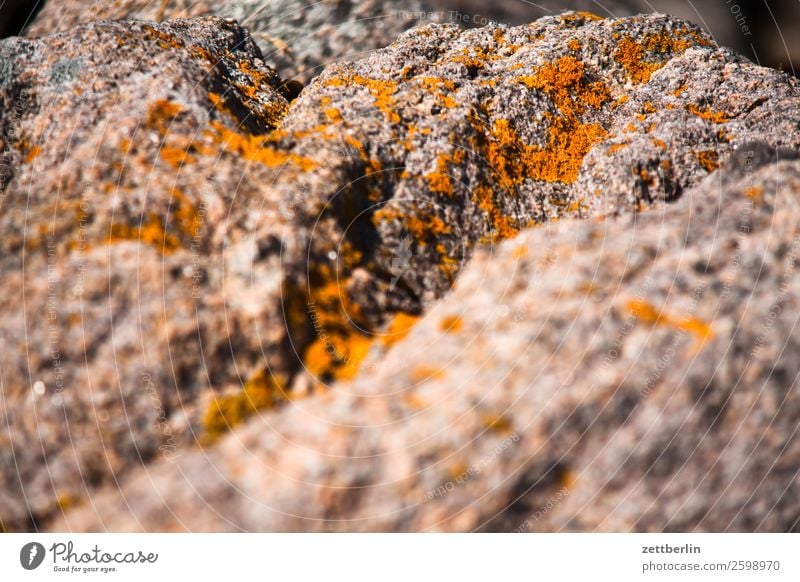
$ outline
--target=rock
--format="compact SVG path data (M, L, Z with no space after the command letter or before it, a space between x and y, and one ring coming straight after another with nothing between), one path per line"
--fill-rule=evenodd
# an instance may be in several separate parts
M110 483L124 482L137 466L188 454L198 442L210 452L229 450L230 444L213 445L232 427L284 404L318 394L334 394L360 371L382 366L383 355L449 290L477 244L494 245L526 228L573 216L622 215L673 199L714 170L691 149L732 126L737 134L708 147L717 160L758 137L770 147L798 147L798 94L795 82L776 72L767 72L715 46L696 26L660 14L613 21L573 12L515 28L496 25L465 31L454 25L431 25L403 34L397 42L354 63L334 63L298 95L266 65L250 36L238 24L213 17L160 23L99 21L41 39L16 39L0 42L1 129L5 212L0 218L0 271L4 276L2 341L20 348L0 353L5 395L2 435L0 518L8 529L38 527ZM615 157L615 146L623 137L643 144L651 138L650 115L665 127L668 150L635 149ZM658 167L670 160L671 178L652 183L640 172L655 157ZM664 111L642 110L649 101L663 104ZM706 82L703 63L716 73ZM759 79L758 94L746 80Z
M756 66L724 49L710 55L706 52L689 49L682 56L650 75L646 69L635 68L635 76L646 76L649 82L640 89L632 91L609 131L609 138L587 155L576 190L587 197L580 201L588 215L604 212L618 212L623 205L631 208L657 200L671 200L680 196L683 190L717 168L721 160L737 148L753 139L764 139L773 146L797 148L800 144L800 127L797 111L798 85L796 79L773 70Z
M379 368L328 395L310 399L250 422L212 449L184 454L174 465L159 463L127 481L119 491L110 489L53 525L59 530L424 531L796 531L800 409L796 387L800 274L796 269L800 247L800 162L776 160L757 166L767 145L750 148L748 173L720 182L717 172L687 192L676 204L621 218L549 224L477 253L454 288L382 361Z
M48 0L43 12L27 30L27 35L35 37L71 29L79 24L99 19L144 19L157 21L198 16L216 16L235 19L248 29L263 51L265 63L277 69L284 79L295 79L304 83L320 73L325 66L343 58L359 58L369 52L388 45L403 31L419 23L422 6L417 0L398 2L394 0L342 0L310 3L294 0L237 0L233 2L210 2L205 0L188 3L157 0L125 0L121 2L99 3L94 0Z
M43 13L28 29L28 34L38 36L68 30L79 24L98 19L142 18L159 21L166 19L213 15L240 19L243 25L254 33L268 63L277 67L281 76L306 82L321 71L323 65L341 59L358 59L368 52L390 44L401 31L426 22L452 22L466 28L486 25L493 22L512 26L523 25L545 16L553 16L568 10L593 12L603 17L623 17L644 13L660 12L687 19L707 30L720 46L729 47L764 65L778 67L792 73L800 51L795 36L781 29L781 24L797 21L799 9L791 3L772 3L768 12L746 3L699 3L682 0L617 0L599 3L593 0L541 0L534 2L515 0L487 4L480 0L416 0L410 3L391 0L302 2L292 1L239 0L213 3L207 1L173 2L162 0L118 0L112 3L99 3L92 0L47 0Z
M779 68L794 75L800 58L800 41L797 36L788 32L788 27L800 17L800 7L790 2L770 2L768 11L761 5L744 2L693 2L686 0L615 0L611 2L600 2L592 0L539 0L532 2L522 0L488 3L479 0L429 0L428 5L443 12L441 19L458 22L466 27L481 26L493 21L513 26L525 24L541 17L554 15L567 10L586 11L605 17L624 17L638 14L658 12L689 20L706 30L720 46L730 48L765 66Z
M273 349L286 333L281 315L280 240L267 238L256 242L247 234L260 219L257 203L274 194L260 191L278 166L295 161L292 155L269 147L260 136L273 129L288 107L277 76L260 61L260 53L241 27L218 19L200 19L155 26L145 23L95 23L38 41L11 39L0 44L1 147L3 171L0 264L4 279L3 306L7 315L0 327L5 349L0 357L4 387L0 519L4 528L30 529L79 498L87 490L161 454L170 455L188 443L209 406L210 387L239 394L243 382L265 367L260 342L264 335ZM264 379L257 404L267 407L272 397Z
M258 50L239 26L216 19L201 19L154 26L144 23L95 23L38 41L12 39L0 43L0 100L4 114L0 126L5 175L0 247L4 317L0 330L5 349L0 357L4 388L0 515L6 528L30 527L89 488L159 454L172 452L189 433L187 418L197 417L197 399L209 385L220 386L261 358L257 336L240 341L248 327L265 323L266 314L244 289L227 315L222 286L238 290L243 280L262 287L265 293L280 283L274 272L255 269L244 275L237 271L237 248L248 246L235 235L252 209L235 204L236 196L251 197L264 173L242 161L217 162L216 155L226 156L210 135L196 135L205 128L232 133L238 125L256 133L271 130L288 105L277 89L281 82L260 61ZM220 256L226 237L232 242L228 265ZM207 143L205 155L195 150Z

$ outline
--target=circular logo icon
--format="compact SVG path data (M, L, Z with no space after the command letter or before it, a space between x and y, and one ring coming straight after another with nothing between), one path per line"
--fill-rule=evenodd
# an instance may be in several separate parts
M20 552L20 562L23 568L27 570L33 570L40 566L45 557L45 549L43 545L37 542L30 542L23 546Z

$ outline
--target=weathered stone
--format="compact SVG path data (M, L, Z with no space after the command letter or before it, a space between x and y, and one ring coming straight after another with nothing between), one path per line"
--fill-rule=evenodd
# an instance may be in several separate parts
M242 272L236 253L248 244L239 237L265 174L232 157L223 164L216 156L227 157L217 136L240 126L256 133L272 129L289 104L278 91L279 80L260 62L258 50L240 27L216 19L201 19L154 26L144 23L95 23L38 41L11 39L0 43L0 108L0 138L10 180L4 184L0 225L0 269L3 274L3 320L0 327L4 392L0 516L6 527L28 527L93 486L191 438L189 420L198 416L197 399L210 384L220 388L261 361L258 334L248 333L252 326L283 329L250 295L248 283L279 294L278 261L273 269ZM226 239L230 245L226 264L221 255ZM222 292L224 286L236 296L231 303Z
M624 17L643 13L660 12L687 19L705 28L721 46L729 47L767 66L775 66L791 72L799 52L795 35L781 29L798 18L798 8L791 3L771 3L769 12L744 3L700 3L683 0L618 0L599 2L592 0L511 0L489 3L479 0L417 0L412 2L395 0L330 1L305 3L294 0L230 0L214 4L207 1L121 0L100 3L93 0L47 0L43 13L29 28L29 34L37 36L70 29L79 24L98 19L140 18L159 21L166 19L213 15L237 18L252 32L265 54L267 63L277 67L284 79L296 77L305 82L320 72L323 65L343 58L359 59L367 52L390 44L402 30L428 22L452 22L466 28L486 25L493 22L514 26L528 23L545 16L553 16L568 10L593 12L603 17ZM35 0L30 0L21 4L35 5Z
M584 169L574 191L585 196L579 201L588 215L606 212L619 212L622 207L637 208L654 200L672 200L680 196L683 190L717 168L721 160L738 147L754 139L762 139L774 147L800 147L800 123L797 80L783 73L757 66L725 49L710 53L689 48L682 56L656 71L635 64L631 68L634 78L649 82L633 88L609 130L608 139L593 150L584 160Z
M366 53L391 44L401 32L421 22L422 4L416 0L398 2L394 0L359 0L329 1L309 3L296 0L238 0L231 2L210 2L206 0L188 2L165 2L161 0L128 0L104 3L93 0L49 0L36 20L27 30L28 36L40 36L70 29L80 24L99 19L142 19L154 21L201 16L216 16L238 20L251 34L263 51L265 63L274 67L284 79L296 79L304 83L320 73L325 66L342 58L359 58Z
M197 439L210 451L230 451L231 444L212 445L231 427L284 401L343 386L363 367L369 373L389 346L403 337L420 314L448 291L477 243L497 243L527 227L566 217L621 213L680 195L654 183L646 195L628 173L654 156L647 148L621 159L612 155L621 131L642 143L651 138L645 102L666 103L657 120L677 134L659 162L671 159L676 182L685 190L712 170L693 155L694 138L735 126L738 135L712 150L720 160L737 145L761 137L771 146L797 146L798 90L784 75L766 72L716 48L707 36L686 22L659 15L616 21L571 13L516 28L494 26L464 31L453 25L431 25L406 33L394 44L359 61L332 65L298 96L264 65L260 52L242 27L216 18L177 20L159 26L142 22L98 22L38 40L15 39L0 43L1 138L6 171L0 245L5 320L0 322L2 343L20 348L0 353L4 387L0 513L6 528L44 524L62 509L160 456L187 455ZM755 102L734 93L750 89L728 78L736 73L761 80ZM689 84L679 108L661 93L678 79ZM723 70L706 83L701 62ZM698 102L723 109L691 111ZM346 439L337 447L361 446Z
M350 531L354 530L691 531L793 531L798 526L798 373L800 286L800 162L783 160L756 167L757 156L749 156L750 171L721 188L715 174L685 194L678 203L620 219L545 225L477 254L450 295L438 305L388 355L378 370L323 397L309 399L247 424L211 450L183 455L174 465L160 463L67 515L55 529Z

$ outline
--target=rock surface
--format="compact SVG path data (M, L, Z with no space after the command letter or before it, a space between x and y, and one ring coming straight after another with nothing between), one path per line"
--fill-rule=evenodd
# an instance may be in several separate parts
M140 465L154 464L164 487L173 487L173 458L232 513L221 518L237 529L302 529L307 523L255 510L222 482L243 472L242 441L262 452L246 478L255 495L281 512L303 517L308 498L265 487L274 463L321 489L312 511L359 529L428 529L440 518L456 529L478 528L478 521L457 521L436 503L400 522L378 517L377 503L395 511L438 478L428 476L408 490L350 507L351 490L332 490L340 480L348 489L380 472L371 463L339 470L329 457L379 450L394 438L400 446L426 431L395 411L395 400L347 396L360 368L363 376L355 388L396 386L387 351L407 334L420 315L448 292L477 244L495 246L528 226L532 255L554 220L576 217L600 219L616 237L639 236L622 217L680 198L698 182L720 176L719 163L754 139L792 151L800 145L800 96L795 81L717 48L702 30L661 14L613 21L573 12L516 28L494 25L465 31L454 25L429 25L404 34L394 44L353 63L332 64L299 95L264 63L252 38L239 24L211 17L166 22L94 22L51 37L0 41L0 123L2 186L0 271L3 275L1 342L18 348L0 353L3 389L0 435L0 521L8 530L45 526L70 506L93 500L95 490L120 487ZM465 431L434 437L420 453L440 466L493 412L463 410L488 380L459 372L466 398L443 406L439 425L461 409ZM358 427L368 417L398 425L359 442L346 421L351 415ZM493 268L497 285L508 284L507 263L493 266L484 258L477 268ZM384 468L394 480L417 460L400 456L398 467ZM298 437L298 451L279 452L283 432ZM298 418L308 410L337 424L335 429ZM207 461L223 464L221 480L207 479ZM216 528L203 512L187 528ZM508 433L500 414L485 434ZM502 467L484 476L491 481L511 479ZM676 209L670 228L688 228ZM497 443L491 438L474 442L478 452ZM226 438L227 429L249 420L248 426ZM91 527L79 508L76 528ZM565 331L555 327L548 341L557 341ZM523 376L542 367L532 359ZM537 301L537 295L520 294L519 301ZM531 342L530 327L516 341ZM561 236L576 236L575 222ZM711 197L707 185L694 198ZM667 527L656 519L641 527ZM145 501L142 511L162 512Z
M798 375L800 284L800 162L776 160L773 150L760 145L734 161L749 166L745 174L720 182L715 174L688 192L678 203L620 219L545 225L477 254L453 290L387 357L380 369L323 397L310 399L250 423L210 450L186 455L140 472L118 491L109 491L55 524L55 530L308 530L693 531L796 531L798 527Z
M28 27L28 34L37 36L70 29L79 24L98 19L140 18L159 21L166 19L213 15L239 19L244 26L252 31L269 64L276 66L282 78L296 78L304 82L321 72L323 65L344 58L352 60L363 57L365 53L387 45L403 30L431 21L456 23L465 28L480 26L495 22L513 26L526 24L544 16L553 16L568 10L593 12L603 17L623 17L644 13L661 12L684 18L704 27L721 46L730 47L754 60L792 72L800 54L799 42L791 32L791 25L800 15L800 8L789 2L769 2L769 7L741 3L711 2L699 3L686 0L617 0L600 2L595 0L503 0L486 4L483 0L360 0L326 0L308 3L295 0L227 0L215 3L206 0L180 1L150 0L116 0L112 2L97 2L93 0L47 0L43 13ZM32 6L37 0L14 0Z
M265 312L247 296L248 282L263 286L265 294L278 283L274 273L240 272L236 262L236 233L252 211L249 205L235 204L237 190L244 197L256 196L259 167L248 171L245 159L219 163L216 156L227 157L212 131L232 133L239 124L255 133L269 130L288 105L272 72L260 63L258 51L240 27L217 20L193 20L164 25L97 23L40 41L13 39L0 43L0 99L4 113L0 127L3 175L0 262L3 277L1 343L11 347L0 355L3 378L0 517L8 528L27 527L83 494L85 490L162 451L172 451L190 428L185 418L195 415L196 399L209 384L222 385L261 359L257 336L241 341L249 327L264 323ZM226 314L222 286L237 290L237 305ZM224 264L220 253L227 236L231 242L230 263ZM283 330L280 319L269 324Z
M215 16L237 20L248 29L263 51L265 62L277 69L284 79L296 79L304 83L320 73L326 65L344 57L359 58L366 53L388 45L403 31L419 23L422 6L417 0L398 2L394 0L341 0L310 3L296 0L238 0L231 2L210 2L206 0L187 2L165 2L161 0L126 0L119 2L98 3L94 0L49 0L39 17L26 31L27 36L39 36L72 29L79 24L101 19L142 19L155 21L202 16Z

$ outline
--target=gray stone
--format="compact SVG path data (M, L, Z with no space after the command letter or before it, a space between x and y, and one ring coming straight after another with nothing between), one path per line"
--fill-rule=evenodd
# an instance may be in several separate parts
M216 16L238 20L251 34L263 51L265 63L277 69L282 78L307 82L322 71L325 66L343 58L357 59L369 52L390 44L403 31L426 20L422 4L416 0L400 2L393 0L328 1L308 3L295 0L242 0L223 2L196 1L164 2L160 0L128 0L104 3L93 0L49 0L33 24L27 28L26 35L35 37L71 29L79 24L101 19L142 19L154 21L201 16Z

